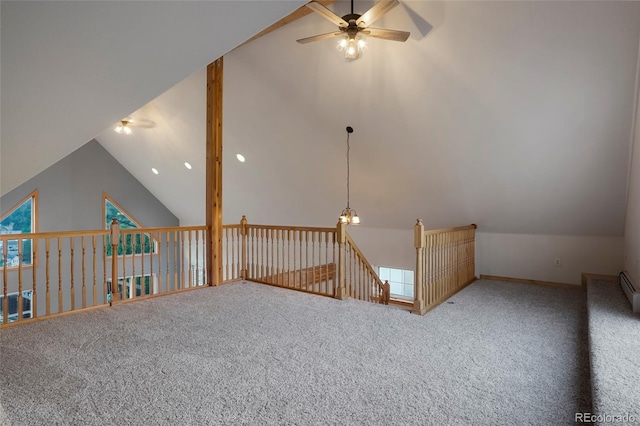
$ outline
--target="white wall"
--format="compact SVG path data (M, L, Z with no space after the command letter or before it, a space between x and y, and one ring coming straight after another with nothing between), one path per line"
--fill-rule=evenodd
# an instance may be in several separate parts
M385 266L403 269L415 270L415 255L413 227L407 225L407 230L389 229L379 229L360 226L349 226L347 230L363 253L369 262L376 267L381 266Z
M476 268L477 274L491 275L580 285L582 273L590 273L610 275L617 275L622 267L623 237L604 237L514 234L486 233L478 232L476 239ZM561 266L557 268L554 264L556 258L561 258Z
M624 241L624 269L628 271L636 287L640 282L640 129L637 127L640 122L640 108L638 108L638 98L640 98L640 50L639 48L637 73L636 78L636 105L635 118L636 118L632 145L631 166L628 185L628 193Z
M490 233L476 232L476 275L490 275L580 285L582 273L616 275L622 269L623 237L597 237ZM413 228L407 225L407 230L381 229L362 227L349 227L348 231L369 261L376 266L387 266L415 270L415 250L413 244ZM560 258L562 266L558 267L554 266L555 258Z

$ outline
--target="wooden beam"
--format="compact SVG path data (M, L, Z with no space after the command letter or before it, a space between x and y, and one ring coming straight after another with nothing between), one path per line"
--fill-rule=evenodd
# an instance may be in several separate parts
M243 43L239 47L251 42L259 38L285 26L286 25L312 13L313 11L304 5L288 15L266 28ZM316 2L321 4L327 6L335 2L337 0L317 0Z
M222 107L223 101L222 97L223 85L223 58L221 57L207 66L207 117L206 140L206 223L207 227L206 254L207 284L211 286L220 284L222 277Z

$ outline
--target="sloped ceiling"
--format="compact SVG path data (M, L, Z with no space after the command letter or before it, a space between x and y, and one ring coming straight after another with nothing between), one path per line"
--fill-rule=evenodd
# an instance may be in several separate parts
M412 31L409 42L402 44L371 39L367 53L357 61L345 63L329 40L301 46L293 40L333 29L324 19L313 14L225 55L224 130L224 223L234 223L245 213L252 222L333 226L346 200L346 125L356 128L351 138L351 206L357 208L365 226L410 229L418 216L431 228L476 223L486 232L619 236L623 234L628 166L640 32L640 2L405 2L375 25ZM182 157L171 155L176 172L154 178L140 153L140 179L183 220L203 224L204 170L189 184L187 179L176 187L177 176L187 176ZM171 143L181 142L186 153L204 152L204 81L204 70L170 94L178 110L193 108L203 125L189 130L182 127ZM98 139L131 170L139 167L116 150L124 147L109 131ZM336 12L346 14L347 3L336 3ZM248 158L243 165L233 158L238 151Z
M351 201L368 227L410 229L418 216L431 228L476 222L484 232L619 236L623 234L628 167L640 33L640 2L404 2L375 25L412 31L410 40L402 44L373 39L363 58L345 63L329 40L301 46L294 39L333 30L331 24L313 14L225 55L224 124L224 223L234 223L245 213L253 223L265 223L333 226L346 200L346 125L356 128L351 138ZM108 129L96 138L186 224L204 223L204 69L135 113L158 122L158 128L136 132L127 140ZM348 3L340 1L333 6L339 14L347 13ZM248 158L243 165L234 159L238 151ZM366 9L372 3L356 2L356 8ZM195 165L190 172L183 165L185 160ZM150 174L151 166L161 170L158 176ZM111 126L121 117L113 116Z
M1 2L1 73L0 188L4 194L89 141L119 119L150 101L188 76L303 4L302 0L262 1L130 1L71 1Z

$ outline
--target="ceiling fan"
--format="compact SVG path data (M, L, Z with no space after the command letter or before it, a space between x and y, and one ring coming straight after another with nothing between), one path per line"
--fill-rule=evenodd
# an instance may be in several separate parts
M114 129L116 133L128 135L132 134L132 130L131 127L148 128L153 128L157 124L153 121L148 119L136 119L132 117L126 117L128 118L123 118L120 122Z
M306 4L306 6L338 26L340 30L297 40L298 43L304 44L333 37L342 36L338 44L339 50L344 51L347 59L358 59L366 45L362 35L394 41L405 42L411 33L403 31L375 28L368 27L374 22L399 4L399 0L380 0L366 12L361 15L354 13L354 0L351 0L351 13L341 17L337 15L329 9L316 1L312 1Z

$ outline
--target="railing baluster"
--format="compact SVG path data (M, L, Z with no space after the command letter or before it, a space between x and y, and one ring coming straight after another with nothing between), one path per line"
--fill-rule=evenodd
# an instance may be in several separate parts
M98 306L97 297L97 279L96 274L97 276L96 265L96 235L92 235L92 271L93 285L92 290L93 306Z
M57 238L58 256L58 313L63 312L63 300L62 279L62 253L61 238Z
M170 259L169 255L170 253L169 242L170 236L169 232L163 230L162 234L164 234L165 238L165 269L166 291L169 292L171 291L171 278L169 268L169 263Z
M189 288L190 286L187 280L187 268L185 267L185 263L187 259L185 255L186 244L185 237L185 231L180 231L180 256L181 272L181 276L182 284L183 288Z
M74 274L74 238L70 236L69 240L70 248L70 291L71 311L75 310L75 297Z
M122 287L118 291L120 295L120 300L125 300L129 298L127 284L126 280L127 276L126 269L127 243L127 236L131 234L126 234L122 233L121 236L120 245L122 248L122 254L121 258L122 262L122 271L117 273L119 274L116 278L116 284L117 288L119 287L120 273L122 277Z
M3 324L8 324L8 312L9 308L8 301L8 273L7 269L8 257L8 240L3 240L3 286L3 310L2 308L3 316Z
M285 258L285 252L286 244L285 240L286 236L286 231L283 229L279 229L279 243L281 256L278 256L280 266L279 267L278 285L282 286L286 286L287 284L285 276L286 267Z
M46 237L45 241L45 245L46 271L45 269L46 277L46 284L45 295L46 309L45 313L47 316L50 315L50 298L51 300L50 293L50 239ZM5 264L6 266L6 259ZM6 273L6 268L5 271Z
M82 258L81 256L82 279L82 307L83 309L87 307L86 288L86 258L85 260L86 252L85 237L81 235Z
M32 313L30 317L35 318L38 316L37 311L38 304L37 303L37 270L36 259L38 252L38 239L33 238L32 241L32 256L31 260L32 270Z
M24 240L19 238L18 243L18 304L17 308L18 314L18 321L22 321L22 316L24 313L22 298L22 255Z
M269 260L268 247L269 243L268 238L268 229L263 228L261 230L262 242L261 240L262 253L261 257L262 269L262 281L266 282L270 281L269 270Z
M102 241L103 253L103 304L107 304L107 292L108 294L107 282L107 235L103 235ZM113 262L113 257L112 260Z
M22 275L23 248L24 240L19 238L18 243L18 301L17 305L18 315L18 321L22 321L23 309L23 303L22 290L23 292ZM8 246L6 250L8 251Z
M188 268L189 282L189 286L192 287L193 285L193 278L192 257L192 232L193 231L189 230L188 237L188 248L189 246L188 254L188 258L189 264Z
M198 231L196 231L195 234L195 274L196 275L195 280L195 285L198 286L200 285L200 267L199 250L199 246L200 236ZM203 239L205 246L209 243ZM211 277L207 277L207 281L211 279Z

